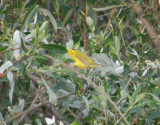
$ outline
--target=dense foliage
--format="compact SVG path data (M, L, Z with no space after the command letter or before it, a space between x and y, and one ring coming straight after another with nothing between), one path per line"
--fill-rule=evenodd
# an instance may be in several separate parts
M146 1L142 0L66 0L26 0L8 1L2 0L0 8L0 69L0 124L11 124L15 125L20 124L53 124L90 125L137 124L141 125L160 124L160 103L159 94L160 90L159 69L160 65L159 52L160 43L156 37L160 30L159 16L159 1L150 0ZM73 49L81 51L87 55L93 60L101 66L94 68L82 69L72 66L74 62L67 52L68 49Z

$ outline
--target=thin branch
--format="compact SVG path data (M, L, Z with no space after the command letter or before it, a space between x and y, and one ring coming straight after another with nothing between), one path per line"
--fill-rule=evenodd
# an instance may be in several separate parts
M142 22L146 29L149 34L150 37L153 38L154 38L153 41L158 51L160 51L160 40L158 35L156 31L155 30L155 29L151 23L147 20L148 19L144 17L145 13L144 15L143 10L140 5L139 2L136 2L135 4L134 0L129 0L132 5L134 10L138 16L139 16L142 21Z
M24 111L10 118L3 122L7 124L8 123L19 117L23 116L23 115L28 113L40 107L49 103L49 101L47 101L43 103L41 102L36 106L35 106ZM74 93L69 93L69 94L62 96L61 96L56 99L60 100L69 96L73 94ZM1 124L4 125L6 124Z
M38 92L35 97L30 106L29 109L33 108L33 107L37 100L40 93L40 91L43 91L41 90L40 89L39 87ZM27 113L23 115L19 120L20 123L23 119L24 119L27 114Z
M76 1L76 5L74 9L74 5L73 0L71 0L73 8L74 15L73 16L73 21L71 31L72 33L74 26L76 14L76 11L78 0Z
M85 0L84 5L84 11L85 15L83 15L83 30L84 34L83 38L86 52L87 51L89 51L89 45L88 47L89 41L87 37L87 31L86 33L87 29L85 18L86 13L87 15L86 10L86 0ZM81 1L82 1L83 0L81 0ZM82 6L82 8L83 8L83 7Z
M105 33L106 33L110 26L111 20L113 16L117 9L118 8L113 8L111 12L111 14L109 20L105 29Z
M50 103L48 102L44 103L40 103L36 106L28 109L10 118L5 121L5 123L8 123L19 117L21 117L21 116L30 112L40 107L45 104Z
M80 122L75 113L74 113L68 108L66 108L76 119Z
M114 107L123 119L127 125L131 125L130 124L124 116L124 115L120 110L118 107L110 97L103 91L102 90L102 89L95 84L95 83L90 80L84 75L74 69L75 68L70 67L66 64L50 56L46 55L45 57L49 58L50 59L54 62L58 62L59 63L65 67L66 67L77 74L77 76L81 77L82 78L88 82L100 93L104 95L107 99Z

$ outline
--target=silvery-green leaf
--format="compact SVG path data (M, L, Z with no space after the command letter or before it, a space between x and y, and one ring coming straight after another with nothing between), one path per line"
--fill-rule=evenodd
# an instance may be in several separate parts
M119 66L115 68L113 72L113 74L119 75L120 74L124 72L124 66Z
M38 11L39 7L38 5L34 5L36 6L32 6L28 11L27 9L27 12L23 20L22 25L23 27L22 28L23 30L27 29L29 24L31 24L32 20L33 22L34 17Z
M92 58L95 59L97 59L95 60L101 64L105 65L106 66L112 66L116 65L110 58L103 53L99 53L101 54L93 54Z
M83 111L83 117L89 116L88 115L90 110L88 109L90 108L85 108Z
M84 96L82 96L83 99L86 105L89 105L90 103L88 99Z
M134 78L136 76L138 76L137 72L133 72L129 73L129 77L130 76Z
M152 61L148 60L146 60L145 63L149 66L154 67L152 68L156 68L160 67L160 62L159 65L158 65Z
M73 13L73 8L72 8L67 12L66 16L65 16L63 21L63 25L69 20Z
M159 103L160 103L160 101L159 97L158 97L155 95L151 93L150 94L153 98L153 99Z
M37 22L37 18L38 20L37 12L34 17L34 24L33 22L34 26Z
M4 71L8 68L13 65L11 61L6 61L5 63L1 65L0 69L0 73L3 74Z
M46 120L47 125L50 125L55 124L55 117L53 115L52 119L48 118L45 118L45 122Z
M48 27L49 23L50 22L46 21L44 22L43 22L39 30L41 33L41 30L46 30Z
M44 14L44 15L49 17L52 24L56 32L57 32L57 23L54 17L51 13L51 12L46 9L42 8L40 8L39 11Z
M14 110L9 106L8 105L8 110L11 115L14 116Z
M148 70L149 69L145 69L142 75L143 78L146 74Z
M137 56L138 60L140 60L139 56L137 52L138 51L136 51L133 49L130 50L133 52L130 52L131 54Z
M145 97L146 93L142 93L140 94L136 97L136 101L134 102L137 102L141 100Z
M5 125L4 120L4 119L1 112L0 113L0 125L3 124Z
M80 102L82 101L75 100L77 101L73 101L72 104L68 105L71 107L75 108L79 108L83 106L84 105Z
M70 97L65 101L63 103L64 106L66 107L70 105L73 101L73 99L74 101L76 97L74 95L70 95L72 96L68 96Z
M105 11L116 7L118 6L114 5L113 6L109 6L98 8L93 8L93 10L97 12L101 11Z
M103 76L107 73L115 74L118 75L124 72L124 66L122 65L121 67L120 64L116 64L116 63L112 61L113 60L109 58L109 57L102 53L98 54L94 54L92 57L95 61L96 62L101 65L94 70L96 71L100 71L101 72L101 76Z
M19 120L18 119L14 119L13 122L13 124L11 125L19 125Z
M126 98L127 98L128 95L129 94L124 91L126 90L123 90L120 92L121 96L120 100L122 100Z
M21 112L23 111L24 107L24 99L20 100L19 99L19 104L14 106L12 109L9 105L8 108L8 110L11 115L14 116L14 112L22 113Z
M13 74L10 70L7 74L7 79L8 77L10 85L9 96L10 101L12 104L13 93L14 89L14 85L15 83L13 78Z
M89 26L91 27L93 25L93 21L91 17L86 17L86 21Z
M116 35L115 37L115 45L116 53L118 54L120 51L120 41L118 37Z
M47 90L49 97L49 102L55 105L57 104L57 97L53 90L49 87L45 80L41 77L42 80Z
M12 42L14 46L13 48L15 49L14 52L14 56L16 59L17 60L20 55L20 51L21 41L21 34L19 30L16 30L13 35L13 42ZM18 49L17 50L17 48L18 48Z
M62 89L59 90L55 93L59 96L63 96L69 94L68 92Z
M61 120L59 125L64 125L62 121Z
M41 120L39 119L34 120L36 121L37 125L42 125Z
M73 45L73 40L71 39L67 42L66 47L68 49L72 49Z
M48 44L48 40L47 39L43 39L42 42L46 44Z
M17 110L16 111L20 113L23 111L24 107L24 103L25 103L24 99L20 99L22 100L19 100L19 103L17 107L16 106Z

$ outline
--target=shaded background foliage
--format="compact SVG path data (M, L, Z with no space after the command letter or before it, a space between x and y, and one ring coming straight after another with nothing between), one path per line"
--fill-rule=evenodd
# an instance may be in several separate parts
M61 0L38 0L8 1L2 0L0 10L0 42L0 113L0 121L9 124L22 124L26 123L35 124L46 124L45 118L54 116L58 125L61 121L65 124L73 124L71 125L83 124L159 124L160 105L159 94L159 51L160 44L158 36L159 32L159 1L149 0L150 1L136 0L131 0L127 1L123 0ZM93 69L87 69L83 70L70 68L70 64L73 62L67 53L67 49L77 49L89 55L95 61L103 65L103 66ZM118 108L122 112L122 116L119 112ZM112 99L113 103L108 99ZM143 12L140 11L142 8Z

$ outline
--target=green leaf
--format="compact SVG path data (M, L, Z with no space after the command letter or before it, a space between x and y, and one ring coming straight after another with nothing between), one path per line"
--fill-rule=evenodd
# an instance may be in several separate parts
M116 35L115 37L115 45L116 53L118 54L120 51L120 41L118 37Z
M0 52L1 52L7 49L9 47L7 46L0 46Z
M55 105L57 104L57 97L53 90L49 87L45 80L41 77L42 80L47 90L49 97L49 102Z
M86 21L89 27L90 25L90 28L93 24L93 19L92 18L88 16L87 18L86 16Z
M153 120L158 118L159 120L160 116L160 112L156 112L152 114L147 116L147 119L149 119Z
M4 119L1 112L0 113L0 124L3 124L4 123Z
M21 65L21 71L23 75L26 80L26 82L24 82L24 86L27 91L29 90L30 86L30 79L28 78L27 69L26 71L26 67L23 63L19 64Z
M11 115L14 116L15 111L16 112L21 113L23 111L24 107L24 103L25 103L24 99L20 99L22 100L19 100L19 104L14 106L14 107L11 108L11 106L8 106L8 110Z
M89 7L89 11L87 16L91 17L93 21L94 25L98 24L97 23L97 17L98 19L97 14L93 9L93 6L90 5Z
M38 11L39 7L40 6L36 5L32 7L27 11L27 12L22 23L23 27L22 28L24 31L27 27L28 29L28 25L33 21L35 15Z
M152 121L149 119L145 119L147 125L152 125Z
M22 2L22 7L20 11L20 15L22 15L25 10L26 5L31 1L29 0L24 1L26 2Z
M75 121L70 124L71 125L79 125L81 124L77 121Z
M133 102L134 102L137 96L141 90L141 86L140 86L137 88L136 89L133 93L132 96Z
M130 68L126 63L124 66L124 76L127 78L129 74Z
M109 6L101 8L93 8L93 10L97 12L101 11L105 11L119 6L114 5L113 6Z
M141 100L145 97L146 93L142 93L140 94L136 97L136 101L134 102L137 102Z
M43 22L39 30L39 31L43 30L47 30L49 24L48 21L44 21L46 22Z
M133 27L131 28L134 34L138 39L139 37L139 33L136 28Z
M41 120L39 119L34 120L36 121L37 125L42 125Z
M10 61L6 61L5 63L0 66L0 72L2 75L5 71L7 69L13 65L14 64Z
M149 93L153 98L152 99L156 101L158 102L156 103L160 103L160 101L159 97L151 93Z
M158 85L158 89L160 93L160 78L159 76Z
M40 47L44 49L52 52L63 53L67 53L67 49L64 47L60 45L54 44L46 44L48 45L44 44L40 46Z
M12 104L13 94L15 82L13 78L13 74L10 70L7 74L7 79L8 77L10 85L9 96L10 101Z
M49 13L51 12L46 9L40 8L39 11L44 15L49 17L52 24L56 32L57 32L57 23L54 17L51 13Z
M63 24L65 24L70 18L73 12L73 8L71 8L67 13L63 21Z

